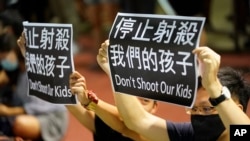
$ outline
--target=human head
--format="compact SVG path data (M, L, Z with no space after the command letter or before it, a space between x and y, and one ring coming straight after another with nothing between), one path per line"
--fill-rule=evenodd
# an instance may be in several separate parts
M10 84L11 85L16 83L19 70L19 61L20 63L19 55L18 55L20 51L17 46L15 38L14 39L13 35L7 34L3 34L1 35L0 36L0 86L4 86L8 84Z
M6 33L13 34L16 38L20 36L23 30L22 20L23 22L23 20L21 16L17 11L11 10L7 10L0 12L0 34Z
M227 87L229 90L231 94L231 96L235 103L245 112L246 112L248 103L250 96L250 86L247 81L246 81L242 72L238 70L234 69L230 67L224 67L219 70L218 75L217 75L222 85ZM208 99L209 99L209 95L206 91L202 86L201 81L201 77L198 77L198 88L196 100L194 106L195 107L207 107L205 108L213 107L210 103ZM213 110L211 110L215 112L207 113L208 114L217 114L217 113L214 108ZM193 114L197 114L199 113L195 113ZM203 114L205 113L200 113Z
M235 103L245 112L246 112L248 103L250 96L250 86L248 82L246 80L244 75L242 71L237 70L230 67L221 68L218 74L218 78L219 78L222 85L227 86L227 87L231 93L231 96Z
M16 47L16 41L14 37L15 36L13 36L9 34L0 34L0 60L2 60L7 54L9 52Z
M137 98L140 102L145 110L150 113L152 114L156 112L158 108L158 104L157 101L154 100L141 97L137 97Z
M197 94L196 100L193 108L189 111L191 114L191 121L195 134L195 138L198 140L203 140L208 137L212 140L217 140L226 136L225 127L216 110L211 104L208 99L209 99L209 95L207 91L202 87L201 82L201 77L199 77L198 89ZM225 68L221 68L218 73L218 77L222 85L228 87L232 96L232 98L237 105L245 112L246 112L247 105L249 98L249 86L244 79L244 75L240 72L232 68L226 67Z

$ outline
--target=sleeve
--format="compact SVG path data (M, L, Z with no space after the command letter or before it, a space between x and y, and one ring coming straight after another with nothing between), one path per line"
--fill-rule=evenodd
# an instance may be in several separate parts
M95 118L95 126L96 132L94 134L94 140L97 141L108 141L106 140L111 141L131 141L133 140L124 136L120 133L114 130L106 124L96 115Z
M37 115L44 114L52 112L61 111L66 111L65 107L63 105L53 104L40 99L33 96L30 96L30 98L29 102L24 103L24 108L26 113L28 114Z
M168 120L167 125L167 130L169 137L170 141L193 141L194 137L194 132L192 126L190 122L179 123L169 122Z

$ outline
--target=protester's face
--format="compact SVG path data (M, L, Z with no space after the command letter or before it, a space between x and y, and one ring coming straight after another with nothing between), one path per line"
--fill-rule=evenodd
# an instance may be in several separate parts
M144 108L144 109L150 113L155 113L157 109L157 103L153 100L145 98L138 97L138 99Z
M8 54L8 52L0 52L0 60L4 59L4 57L5 59Z
M14 50L11 51L9 51L6 55L2 56L5 58L0 58L0 61L2 62L0 62L3 69L5 69L7 71L11 71L15 70L18 66L18 59L16 54Z
M199 88L201 89L198 89L196 98L193 108L189 109L187 109L189 113L189 114L196 115L208 115L217 114L219 113L215 110L215 106L214 108L209 101L209 95L207 91L203 88Z
M191 115L191 123L195 133L195 140L218 140L223 134L224 131L225 133L225 128L222 121L219 116L217 111L216 111L215 107L213 107L209 101L209 95L207 91L203 88L199 88L201 89L198 89L196 99L193 108L189 109L188 110L188 111Z
M18 66L18 63L17 58L14 51L11 51L7 53L0 53L0 86L4 86L4 85L8 84L9 80L8 76L6 72L8 72L16 70Z

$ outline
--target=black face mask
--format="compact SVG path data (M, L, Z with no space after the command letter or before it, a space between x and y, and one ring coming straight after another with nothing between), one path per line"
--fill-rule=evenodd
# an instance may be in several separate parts
M225 128L218 114L214 115L191 115L191 121L194 131L195 137L195 141L216 141L225 129Z

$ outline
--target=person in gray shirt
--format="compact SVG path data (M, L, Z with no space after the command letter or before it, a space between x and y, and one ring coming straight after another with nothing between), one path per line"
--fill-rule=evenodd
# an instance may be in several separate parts
M4 135L11 136L17 136L22 138L25 140L59 141L63 138L66 130L68 126L68 114L66 109L64 105L58 105L47 102L34 96L30 96L28 93L28 79L27 74L25 70L24 59L17 45L16 47L12 49L1 58L0 83L1 90L0 91L0 130Z

